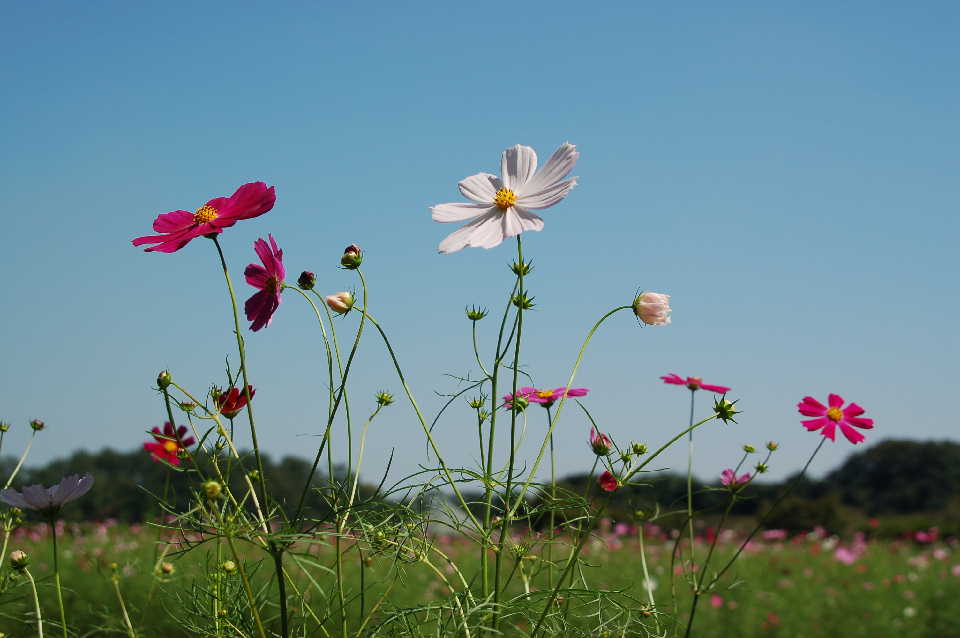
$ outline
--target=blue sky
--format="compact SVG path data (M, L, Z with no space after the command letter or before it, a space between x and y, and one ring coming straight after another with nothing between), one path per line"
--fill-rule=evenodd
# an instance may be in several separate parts
M603 427L619 439L659 443L685 423L687 394L657 380L669 371L731 386L744 411L739 425L712 426L697 437L698 474L710 478L737 459L741 443L783 442L770 474L777 477L798 469L818 439L801 428L794 404L804 395L836 392L863 405L879 426L870 437L955 438L950 405L958 357L956 259L960 90L955 80L960 9L953 3L814 3L786 8L763 3L517 3L324 6L318 3L61 3L10 3L1 31L0 177L6 186L0 266L6 272L0 338L0 417L14 423L4 454L18 451L32 416L47 420L32 459L39 463L79 448L135 448L164 415L151 385L162 367L200 393L219 379L233 344L225 292L211 243L199 239L174 255L146 254L129 245L162 212L199 205L252 179L278 185L278 204L271 213L228 230L221 238L235 276L253 259L252 241L271 232L283 247L289 271L314 270L325 293L357 286L352 274L335 268L343 246L356 242L366 250L371 312L386 325L423 407L432 412L456 385L443 373L466 374L471 362L466 304L500 308L511 284L512 244L438 256L435 245L456 226L432 223L427 206L460 199L455 182L479 171L498 172L500 151L516 142L533 146L543 159L567 139L578 145L580 185L563 203L545 212L546 229L523 237L537 270L528 282L538 306L528 317L523 361L539 385L563 385L585 331L608 308L630 302L637 287L673 294L674 320L668 328L640 328L629 313L618 315L596 338L576 383L593 389L587 402ZM312 455L324 406L318 337L308 308L289 292L271 327L247 337L264 447L271 453ZM366 457L371 478L396 448L395 477L425 461L423 438L408 406L398 401L374 423ZM401 392L381 345L370 337L359 354L353 410L366 413L378 388ZM585 421L572 410L557 428L561 472L586 470L590 464ZM465 407L438 425L438 438L453 464L473 462L474 426ZM842 440L822 451L813 471L826 472L853 449ZM532 411L525 454L544 424ZM481 323L481 339L489 347L495 319ZM355 315L338 323L342 335L356 326ZM684 466L682 449L662 465Z

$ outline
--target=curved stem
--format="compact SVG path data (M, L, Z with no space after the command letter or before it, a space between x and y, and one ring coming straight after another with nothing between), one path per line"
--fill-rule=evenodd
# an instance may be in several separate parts
M61 621L62 630L64 638L68 637L65 615L65 611L63 602L61 580L60 576L58 552L56 519L51 517L51 527L53 546L53 557L54 567L55 585Z
M5 484L4 489L9 488L13 480L21 468L29 453L36 436L36 430L33 430L31 437L28 442L15 467Z
M37 625L38 638L43 638L43 626L42 617L36 583L32 575L28 569L24 569L24 572L30 582L31 586L34 604L34 609L36 617Z
M124 601L119 585L119 578L115 573L111 579L113 583L115 591L120 607L129 638L137 638L128 613Z

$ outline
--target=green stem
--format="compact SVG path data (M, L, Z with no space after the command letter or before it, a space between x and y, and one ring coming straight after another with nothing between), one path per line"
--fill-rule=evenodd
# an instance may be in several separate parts
M54 566L55 584L63 634L64 638L68 637L67 626L65 616L65 610L63 602L59 565L56 522L56 518L51 518L51 522L53 547L53 558Z
M43 626L42 617L36 583L32 575L28 569L24 569L24 573L30 581L34 604L34 609L36 617L37 625L38 638L43 638Z
M29 453L36 436L36 430L33 430L32 434L24 451L21 455L14 469L5 484L4 489L9 488L22 466Z
M555 538L555 523L556 492L557 484L553 433L549 435L550 442L549 446L550 448L551 498L549 520L549 527L548 542L546 550L546 558L548 574L548 587L553 587L553 570L552 555L553 545ZM546 407L548 425L551 420L551 415L550 406Z
M115 573L111 578L116 593L129 638L137 638L128 614L119 585L119 578Z
M700 571L699 578L694 577L695 583L690 611L685 632L685 638L690 637L699 600L704 590L702 588L709 564L724 526L736 499L735 495L731 494L730 500L726 508L717 528L705 559Z
M688 460L687 483L687 520L690 545L690 567L692 571L695 564L695 537L694 522L693 499L693 432L691 428L688 433ZM694 412L695 391L690 389L690 404L689 425L693 426Z
M517 396L524 311L523 304L525 297L523 278L525 267L523 256L521 235L517 235L517 291L515 296L517 309L517 320L514 347L513 370L511 392L510 447L503 501L504 505L504 514L502 518L498 548L495 559L493 587L493 614L492 627L494 632L498 630L500 590L500 579L503 554L513 512L511 505L513 478L516 461L516 429L519 410L517 406ZM492 396L493 400L497 402L497 396ZM522 502L522 495L517 503Z

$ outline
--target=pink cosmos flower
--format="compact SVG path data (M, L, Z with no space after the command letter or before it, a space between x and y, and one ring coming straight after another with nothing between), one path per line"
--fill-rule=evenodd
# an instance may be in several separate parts
M157 427L152 427L154 442L146 442L142 445L146 451L150 452L154 461L163 461L176 466L180 464L180 451L189 447L195 443L195 439L191 437L184 438L188 428L182 425L175 429L170 422L165 422L162 431Z
M721 394L729 392L731 388L723 386L704 384L701 377L686 377L686 380L673 372L667 375L660 377L666 384L684 385L692 391L702 389Z
M472 203L443 203L431 207L432 220L444 223L472 220L439 243L439 253L450 253L458 251L467 246L481 247L489 249L499 245L505 238L512 237L526 231L541 231L544 225L543 219L531 211L548 208L560 202L576 184L576 178L563 180L577 162L579 154L573 144L564 142L541 169L537 172L537 154L528 146L516 145L505 150L501 159L501 177L486 173L475 174L459 182L459 191Z
M722 471L720 480L721 484L731 489L737 489L749 483L751 479L750 473L745 473L739 476L736 476L733 470L728 468Z
M153 228L159 235L137 237L132 241L133 245L156 244L144 250L168 253L175 252L183 247L193 239L200 236L220 234L224 228L230 227L238 221L252 218L264 214L273 208L276 198L274 186L268 188L264 182L252 182L240 186L232 196L213 198L194 212L179 210L159 215L154 222Z
M609 471L604 471L598 478L598 485L605 491L612 492L619 488L619 482L615 475L614 475Z
M712 594L710 598L710 603L712 607L717 608L721 608L723 605L723 598L717 594Z
M278 247L272 235L268 235L270 244L261 238L254 243L254 249L264 265L250 264L245 269L245 277L247 282L260 290L249 298L245 304L246 318L252 322L250 329L255 332L269 325L281 302L281 296L286 272L282 262L283 252Z
M865 440L864 435L853 428L870 429L874 427L873 419L861 417L865 410L852 401L846 408L841 409L844 403L843 398L835 394L828 394L828 407L808 395L797 405L799 412L806 416L817 417L801 423L810 431L821 430L821 434L832 441L835 441L835 431L838 426L843 434L851 443L856 444Z
M556 388L552 390L543 390L528 386L519 389L518 393L524 396L532 403L537 403L546 408L551 406L558 400L564 396L565 387ZM566 397L577 397L586 396L590 390L586 388L571 388L566 393Z
M596 428L592 427L589 436L589 443L592 449L597 456L605 456L610 454L613 446L611 441L608 436L597 431Z

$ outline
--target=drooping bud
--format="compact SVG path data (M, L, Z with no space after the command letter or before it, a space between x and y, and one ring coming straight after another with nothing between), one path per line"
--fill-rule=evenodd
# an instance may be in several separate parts
M29 565L29 556L22 550L16 550L11 553L9 559L12 568L18 571L23 571Z
M30 427L35 431L40 431L44 429L45 425L44 421L38 419L34 419L29 422Z
M669 300L671 295L651 292L645 292L636 297L633 304L633 310L635 314L644 324L651 325L666 325L671 322Z
M352 244L346 248L341 258L341 264L344 268L352 270L357 269L361 264L363 260L363 254L359 246Z
M345 314L351 310L355 302L353 296L350 292L344 291L325 297L325 301L330 309L339 314Z
M167 388L171 384L172 380L172 376L170 372L166 370L162 370L158 375L157 380L158 387L162 390Z
M215 500L220 497L223 488L219 482L214 480L208 480L202 484L202 488L207 498L211 500Z
M297 283L300 288L304 290L311 290L314 288L316 281L316 277L315 273L308 271L303 271L298 278Z

